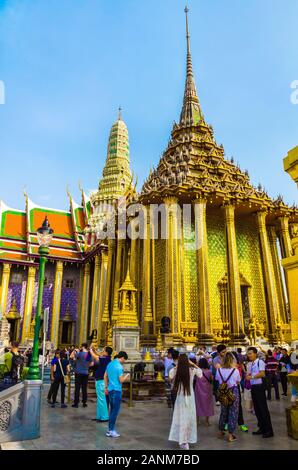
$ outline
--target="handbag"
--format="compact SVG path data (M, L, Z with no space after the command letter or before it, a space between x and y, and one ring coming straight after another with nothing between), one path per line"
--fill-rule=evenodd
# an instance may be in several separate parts
M64 374L64 373L62 366L61 361L59 358L58 361L60 367L61 373L63 377L64 384L67 385L70 383L70 376L68 374Z

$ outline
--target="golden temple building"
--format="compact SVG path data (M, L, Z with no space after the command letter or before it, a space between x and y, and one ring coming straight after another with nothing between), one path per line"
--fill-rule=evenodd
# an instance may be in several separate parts
M53 348L81 342L95 336L100 344L111 343L114 326L139 327L141 346L160 348L161 343L182 346L206 345L218 342L241 345L258 336L271 343L298 340L298 312L288 308L287 280L281 266L281 259L292 257L291 235L298 221L298 209L285 204L281 196L273 201L261 186L254 187L250 181L248 171L242 171L234 161L226 158L223 146L217 144L211 125L206 122L197 94L191 58L188 13L186 8L186 28L187 50L185 91L179 122L174 123L169 142L156 168L152 169L139 194L131 169L128 132L120 111L110 133L106 161L97 191L87 197L82 189L82 202L78 205L69 193L69 211L61 211L37 206L25 194L26 206L24 211L9 208L2 201L0 207L0 314L6 317L11 326L11 337L26 345L32 337L37 298L39 256L36 232L46 214L54 231L46 272L42 307L50 308L50 320L47 338ZM123 227L129 225L133 232L140 230L140 219L143 223L142 237L128 237ZM188 207L188 217L183 217L179 210ZM160 211L156 218L154 211L157 205ZM164 234L161 219L165 221Z

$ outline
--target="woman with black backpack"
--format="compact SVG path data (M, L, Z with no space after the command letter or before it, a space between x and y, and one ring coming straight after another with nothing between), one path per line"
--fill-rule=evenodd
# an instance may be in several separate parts
M218 395L218 399L221 405L221 410L219 422L219 437L225 437L225 424L228 423L228 441L232 442L236 440L236 437L234 433L237 426L239 409L239 392L238 385L241 380L234 355L228 351L225 356L221 367L217 369L215 378L219 382Z

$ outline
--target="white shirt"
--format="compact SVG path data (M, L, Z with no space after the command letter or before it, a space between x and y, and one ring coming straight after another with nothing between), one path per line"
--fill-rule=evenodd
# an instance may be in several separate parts
M260 372L261 371L265 371L265 362L262 360L257 358L255 361L248 363L247 369L249 374L253 376L254 376ZM258 385L263 383L262 378L257 378L255 379L251 379L250 381L251 385Z

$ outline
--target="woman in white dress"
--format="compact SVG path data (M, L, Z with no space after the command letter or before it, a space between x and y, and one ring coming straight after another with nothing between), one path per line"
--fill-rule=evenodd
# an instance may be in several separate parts
M189 444L197 443L197 422L195 400L193 384L194 377L202 378L202 370L197 366L191 362L189 360L186 354L181 354L179 357L177 366L169 371L169 378L173 383L173 388L177 395L175 403L171 428L169 438L169 440L178 442L181 448L187 450L189 449Z

